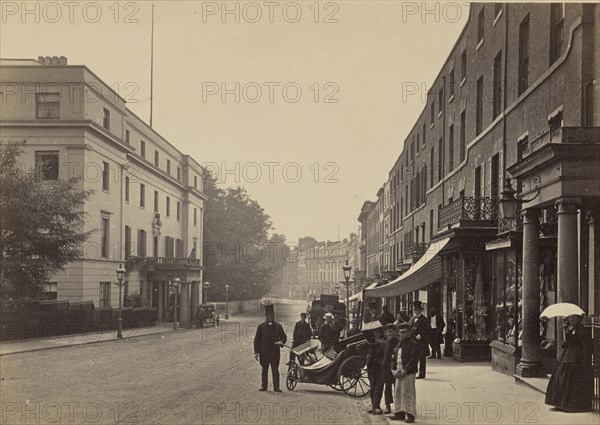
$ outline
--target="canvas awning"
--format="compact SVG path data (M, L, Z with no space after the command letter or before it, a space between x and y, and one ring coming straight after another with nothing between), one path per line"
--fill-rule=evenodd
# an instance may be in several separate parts
M399 296L408 293L421 289L434 282L441 279L442 275L441 259L438 254L447 244L450 241L450 237L431 243L424 255L403 274L388 284L375 288L364 290L364 298L378 298Z
M362 291L360 291L350 297L349 297L348 301L350 302L355 301L362 301L363 299L363 294L364 290ZM377 286L378 282L375 282L368 286L365 290L374 288Z

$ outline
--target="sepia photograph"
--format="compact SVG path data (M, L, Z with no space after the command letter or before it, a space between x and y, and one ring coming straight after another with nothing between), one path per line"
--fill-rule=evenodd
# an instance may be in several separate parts
M0 424L325 425L367 424L600 425L600 2L530 2L367 0L0 0Z

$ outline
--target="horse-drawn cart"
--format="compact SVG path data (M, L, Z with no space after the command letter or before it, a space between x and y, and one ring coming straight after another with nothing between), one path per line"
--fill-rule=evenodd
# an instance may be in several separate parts
M325 385L354 397L358 397L368 394L370 390L370 385L367 377L366 362L367 344L362 333L345 339L337 344L321 358L317 360L315 354L317 345L313 340L291 349L297 358L310 361L305 364L299 364L294 360L290 361L286 381L287 390L293 391L299 382Z
M219 316L216 312L216 305L205 304L197 307L196 316L196 328L202 328L206 323L210 324L214 327L219 325Z

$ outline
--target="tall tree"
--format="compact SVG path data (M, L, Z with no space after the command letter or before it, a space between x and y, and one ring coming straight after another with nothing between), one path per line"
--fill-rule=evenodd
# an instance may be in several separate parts
M43 180L41 170L26 171L19 162L24 142L0 142L0 291L3 299L18 298L36 298L42 294L44 284L52 274L65 270L64 266L80 256L79 246L88 239L92 231L82 232L85 215L83 207L92 192L78 190L78 179Z
M269 231L273 230L270 218L259 204L249 196L245 189L241 187L222 189L217 186L216 177L207 173L204 183L204 192L208 199L206 203L203 260L205 280L210 282L209 300L222 300L225 296L225 285L229 285L229 294L232 299L250 299L262 296L268 292L271 285L276 284L278 272L284 266L282 253L285 248L285 239L282 235L274 234L269 237Z

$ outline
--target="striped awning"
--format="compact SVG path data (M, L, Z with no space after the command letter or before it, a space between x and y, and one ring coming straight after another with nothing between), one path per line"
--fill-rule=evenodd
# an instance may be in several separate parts
M364 290L364 298L380 298L397 296L412 292L423 288L432 283L441 279L442 275L441 259L438 254L447 244L451 238L445 238L431 244L421 258L405 273L386 285L370 289Z
M360 291L353 295L348 299L349 302L356 301L362 301L363 299L363 294L364 290L362 291ZM378 282L374 282L376 283L373 283L364 289L366 290L374 288L378 285Z

